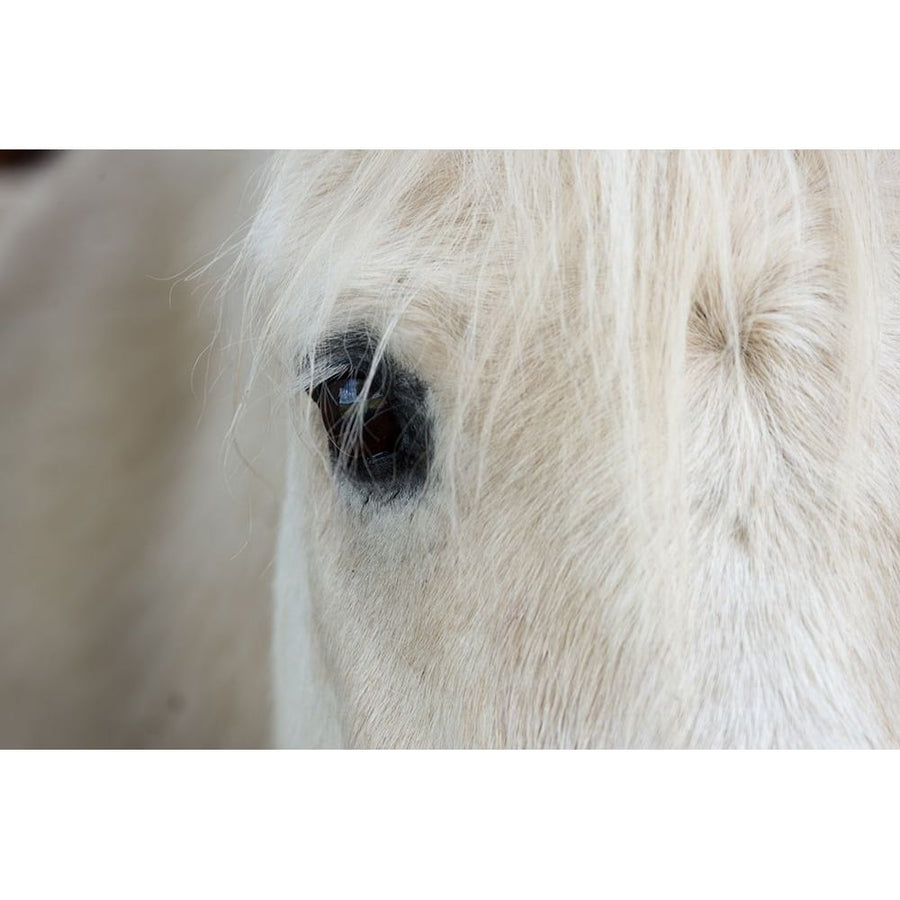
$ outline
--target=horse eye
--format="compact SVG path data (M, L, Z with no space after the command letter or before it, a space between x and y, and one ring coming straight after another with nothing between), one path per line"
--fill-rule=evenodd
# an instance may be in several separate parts
M378 338L363 330L344 334L324 343L319 350L319 356L331 365L342 366L341 372L310 389L309 394L319 409L328 440L335 477L349 482L369 499L379 499L385 503L402 502L416 496L425 486L432 440L432 424L428 409L428 389L417 376L388 355L383 355L373 369L372 350Z
M396 473L396 455L400 449L403 429L399 413L394 407L385 372L381 367L374 375L368 393L364 391L367 372L350 372L327 380L312 392L313 399L319 407L333 456L338 464L358 478L376 481L393 477Z

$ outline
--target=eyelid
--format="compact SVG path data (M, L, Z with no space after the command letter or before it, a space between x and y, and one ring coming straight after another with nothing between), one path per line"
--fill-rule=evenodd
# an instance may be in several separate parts
M375 342L369 341L360 346L334 342L327 343L316 351L314 355L303 360L298 367L299 388L305 391L314 399L324 383L340 377L348 378L353 377L363 378L371 387L377 385L389 372L386 360L380 355L376 365L374 358Z
M320 357L313 364L307 359L299 370L299 388L314 397L324 383L335 378L352 375L354 367L347 361L340 362Z
M301 369L299 376L301 389L307 392L314 401L318 398L319 393L324 385L330 381L340 378L347 379L356 378L364 382L366 397L372 399L383 394L390 383L390 377L386 373L385 364L383 361L373 368L369 363L363 365L341 364L334 364L323 367L318 366L314 369Z

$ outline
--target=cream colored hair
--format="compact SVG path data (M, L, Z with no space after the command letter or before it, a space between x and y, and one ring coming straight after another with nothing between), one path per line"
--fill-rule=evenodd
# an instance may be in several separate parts
M276 594L275 666L277 735L281 743L398 746L879 746L898 742L898 532L900 493L898 403L897 156L879 153L436 153L286 154L276 163L246 251L253 271L245 330L258 366L276 361L277 381L294 412ZM435 437L427 488L414 501L395 505L361 504L327 459L322 422L302 389L315 375L321 341L361 327L427 384Z

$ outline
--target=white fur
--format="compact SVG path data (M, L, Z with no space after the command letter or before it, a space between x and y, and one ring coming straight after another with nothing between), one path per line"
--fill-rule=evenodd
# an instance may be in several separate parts
M276 593L276 736L279 743L318 746L788 747L895 746L900 732L900 380L897 157L890 154L790 153L381 153L287 154L276 164L248 246L252 277L247 323L258 369L274 360L292 421ZM363 325L382 337L382 345L427 383L436 439L429 483L419 499L400 505L363 504L329 462L321 420L296 378L297 359L313 359L322 339Z

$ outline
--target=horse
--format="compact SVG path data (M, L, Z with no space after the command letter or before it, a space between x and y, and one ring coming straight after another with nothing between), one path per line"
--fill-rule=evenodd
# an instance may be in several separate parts
M23 202L4 206L0 242L4 430L0 434L0 549L5 592L0 633L0 742L7 746L226 746L452 748L896 747L900 740L900 426L900 158L892 152L313 152L269 156L121 154L56 156Z
M239 263L248 273L243 331L253 379L265 370L288 416L286 476L274 584L273 674L275 742L282 746L552 748L888 747L900 738L900 160L892 153L794 152L378 152L289 153L274 161Z

